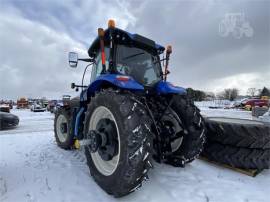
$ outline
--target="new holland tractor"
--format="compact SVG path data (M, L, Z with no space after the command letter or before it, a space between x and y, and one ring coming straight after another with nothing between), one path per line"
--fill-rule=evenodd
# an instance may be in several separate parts
M193 161L201 153L205 139L205 127L203 119L198 108L189 100L185 89L174 85L166 81L169 72L168 67L170 55L172 51L171 45L166 49L152 40L137 34L133 34L115 27L114 20L109 20L107 30L99 28L97 37L88 50L89 58L78 58L77 52L69 52L69 63L71 67L76 67L79 60L88 63L84 71L81 85L71 84L71 88L81 89L80 96L71 100L57 110L54 123L55 138L59 147L66 149L82 148L85 154L91 175L97 183L104 191L117 197L126 195L138 189L144 180L148 178L147 174L149 169L153 167L153 160L173 165L181 168L186 164ZM90 85L84 85L85 70L90 66L92 67ZM165 69L162 70L162 63Z

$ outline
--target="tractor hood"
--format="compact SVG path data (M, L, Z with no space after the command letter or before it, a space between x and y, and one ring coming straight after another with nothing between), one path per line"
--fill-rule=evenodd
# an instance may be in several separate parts
M155 43L156 42L152 40L142 36L138 34L132 34L118 28L110 29L110 28L105 30L104 36L104 40L105 46L109 46L109 42L110 30L114 31L113 32L113 39L116 44L121 44L134 46L153 52L160 54L166 49L164 47L160 45ZM97 37L92 44L88 50L88 53L90 57L94 57L99 49L99 37Z

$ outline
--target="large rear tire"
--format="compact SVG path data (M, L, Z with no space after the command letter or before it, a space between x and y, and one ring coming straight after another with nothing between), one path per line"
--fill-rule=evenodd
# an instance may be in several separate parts
M240 119L229 118L217 117L206 118L207 134L207 138L212 141L227 145L238 147L250 148L259 149L270 149L270 127L261 122L257 121Z
M255 149L245 148L235 147L227 145L225 145L215 142L207 142L207 143L203 152L202 155L210 160L221 163L229 165L233 167L247 169L257 169L261 170L264 169L268 169L270 166L270 150L268 149L265 150L261 149Z
M184 96L176 95L171 106L172 110L178 115L181 121L184 128L184 133L182 141L180 146L177 150L173 152L173 154L167 157L166 162L167 163L177 167L183 167L187 163L191 162L199 156L203 149L203 145L205 141L205 128L204 121L200 113L199 109L195 106L191 100Z
M106 159L102 155L104 150L101 146L98 151L91 153L91 149L89 146L85 146L85 152L90 172L94 179L101 188L109 194L119 197L126 195L140 187L143 180L147 178L147 171L152 167L151 158L152 135L150 131L150 120L143 106L137 102L135 96L108 89L97 93L91 100L86 113L84 127L85 140L88 138L89 131L94 130L98 130L99 122L103 121L103 125L107 122L114 125L108 128L116 128L116 130L111 130L111 134L106 133L106 139L112 139L108 136L112 135L114 144L117 146L117 152L114 153L112 158Z

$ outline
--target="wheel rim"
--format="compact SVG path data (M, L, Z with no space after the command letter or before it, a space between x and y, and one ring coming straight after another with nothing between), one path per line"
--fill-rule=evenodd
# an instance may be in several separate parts
M179 137L181 138L178 138L175 140L171 142L172 153L173 152L174 152L178 150L182 144L183 138L184 137Z
M112 175L116 169L118 165L120 157L120 139L118 126L116 122L115 118L111 111L107 108L103 106L98 106L94 111L90 119L89 124L89 131L92 130L96 130L98 124L101 119L109 119L114 122L115 125L117 130L118 151L118 154L115 155L112 159L107 161L103 160L98 151L94 153L91 153L91 157L93 162L95 166L99 172L106 176Z
M61 115L58 116L57 121L57 129L56 127L57 131L57 136L60 142L65 142L68 136L68 130L67 132L63 132L62 128L61 128L63 124L68 124L68 122L65 116L61 114ZM67 127L68 129L68 126Z
M175 134L183 132L183 128L181 127L182 123L178 115L172 110L168 109L168 110L164 115L161 120L164 124L166 127L166 123L168 125L172 125L169 127L172 127L175 133ZM174 152L178 150L182 144L183 140L183 137L179 137L171 142L171 148L172 152Z

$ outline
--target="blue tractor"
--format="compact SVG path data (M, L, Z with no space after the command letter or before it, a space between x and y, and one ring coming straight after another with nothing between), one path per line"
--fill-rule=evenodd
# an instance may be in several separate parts
M107 30L98 29L98 36L91 45L88 51L89 58L78 58L77 53L69 52L69 63L71 67L76 67L79 60L89 63L86 67L83 75L82 84L78 85L72 83L71 87L81 91L80 96L69 101L56 111L54 127L56 142L62 149L72 149L82 147L86 156L87 162L92 176L97 183L104 191L117 197L126 195L134 191L141 186L143 180L148 179L148 170L153 167L152 160L169 164L180 167L194 160L201 153L205 139L205 125L199 110L188 97L185 89L174 85L166 81L170 54L172 51L170 45L166 49L152 40L137 34L132 34L115 27L114 21L110 19ZM92 65L91 80L89 85L83 85L86 68ZM165 67L162 71L162 63Z

